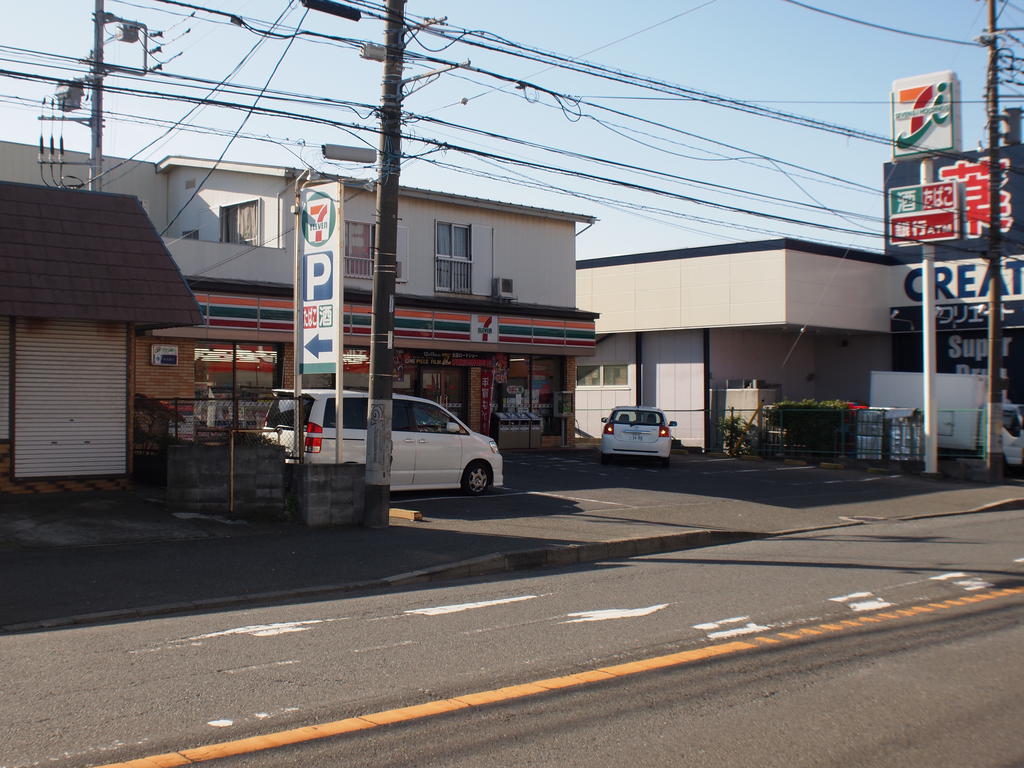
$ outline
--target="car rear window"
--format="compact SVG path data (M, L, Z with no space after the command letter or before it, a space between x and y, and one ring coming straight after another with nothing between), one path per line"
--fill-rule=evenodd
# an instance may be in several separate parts
M621 424L663 426L663 419L660 413L652 411L642 411L631 409L620 409L613 412L609 421Z
M294 410L295 402L294 398L280 398L273 401L269 408L264 422L264 426L270 429L283 428L294 428ZM309 406L312 401L311 398L303 397L304 413L308 419Z

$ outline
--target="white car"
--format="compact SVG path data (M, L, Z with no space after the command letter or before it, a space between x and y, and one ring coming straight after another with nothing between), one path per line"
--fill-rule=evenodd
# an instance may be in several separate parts
M421 398L404 395L393 395L391 489L396 491L459 488L471 495L479 495L492 486L503 486L503 462L495 441L489 437L472 431L456 417L437 403ZM336 422L335 390L305 390L302 397L306 426L304 438L304 461L310 463L333 463L335 459ZM366 444L367 392L345 391L343 397L343 462L365 463ZM294 393L289 390L275 390L274 395L281 399L272 406L266 417L264 432L274 434L273 439L293 453L294 439Z
M678 424L674 421L668 421L664 412L657 408L642 406L621 406L613 409L611 416L600 419L604 425L601 438L601 464L608 464L614 456L648 457L656 459L664 467L669 466L672 441L670 428Z

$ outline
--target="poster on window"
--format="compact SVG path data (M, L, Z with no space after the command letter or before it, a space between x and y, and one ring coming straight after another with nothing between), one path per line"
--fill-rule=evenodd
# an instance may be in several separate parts
M489 433L492 408L494 377L493 370L486 368L482 368L480 382L481 422L480 432Z

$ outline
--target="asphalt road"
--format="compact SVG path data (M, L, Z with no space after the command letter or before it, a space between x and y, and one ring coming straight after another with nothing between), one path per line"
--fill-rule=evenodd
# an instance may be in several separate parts
M693 765L1015 765L1024 754L1019 727L1024 668L1019 662L1023 593L999 591L1005 585L1024 584L1024 516L1015 510L967 516L871 525L396 593L0 637L0 654L8 671L0 704L0 765L9 768L98 765L383 712L671 654L697 653L693 663L424 719L320 742L233 757L223 765L396 765L581 764L586 755L607 754L606 764ZM924 606L921 613L897 613L908 606Z

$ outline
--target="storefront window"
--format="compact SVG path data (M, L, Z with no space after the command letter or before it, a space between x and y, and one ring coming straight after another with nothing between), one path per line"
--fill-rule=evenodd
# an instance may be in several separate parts
M206 398L229 399L258 399L270 396L272 390L280 381L279 369L280 353L277 345L213 343L195 347L195 396L200 399Z
M544 426L543 433L549 435L556 435L561 433L561 425L556 417L555 408L555 402L556 394L562 390L562 358L548 357L534 357L531 363L531 410L542 417Z
M517 412L528 411L539 415L543 422L543 434L548 435L560 435L562 425L557 417L556 402L563 388L563 365L562 358L554 357L521 357L511 356L509 362L508 375L504 386L499 387L498 412Z
M465 375L465 369L455 368L432 368L423 366L420 371L420 396L434 401L440 404L464 421L466 420Z

